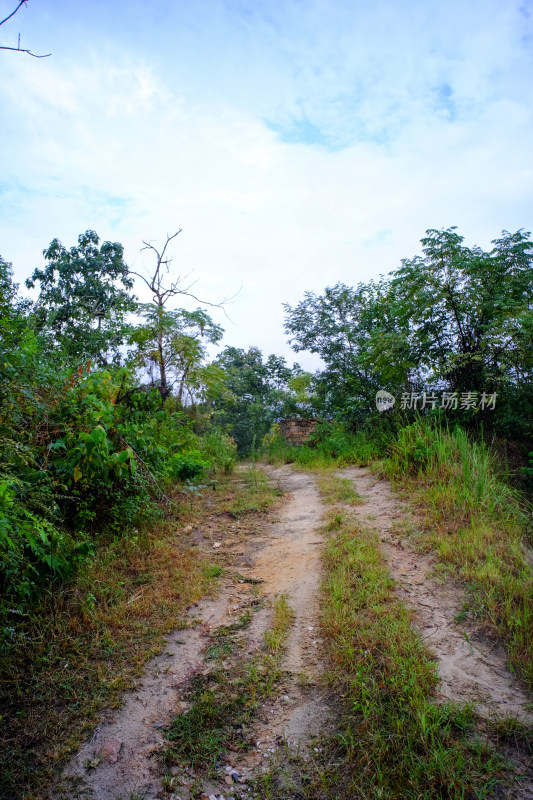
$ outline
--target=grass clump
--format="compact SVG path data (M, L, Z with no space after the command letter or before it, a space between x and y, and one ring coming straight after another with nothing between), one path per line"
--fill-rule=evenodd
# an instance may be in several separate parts
M265 651L247 661L236 659L230 671L220 662L208 675L198 675L193 678L188 696L189 709L176 717L165 733L169 744L165 753L165 763L169 764L185 762L195 769L215 778L220 755L227 749L238 750L246 749L250 745L251 725L259 708L272 695L281 676L281 654L294 615L285 597L281 596L275 601L272 628L264 633ZM220 651L215 657L221 662L228 653L228 639L242 626L242 619L236 626L228 626L215 632L216 641ZM221 646L224 641L227 647Z
M425 517L425 531L422 535L423 545L435 549L443 563L451 569L454 575L469 585L471 610L486 617L507 643L511 662L532 687L533 683L533 573L526 557L525 514L520 504L518 493L499 478L490 452L483 443L471 442L463 430L445 431L425 420L421 420L402 432L385 469L394 484L406 492Z
M438 705L432 699L437 680L437 669L421 638L411 626L411 614L397 598L392 580L380 552L377 535L345 518L329 536L325 553L326 575L321 589L324 597L322 623L331 663L330 681L344 697L346 707L339 731L331 745L331 756L338 766L322 773L321 782L329 787L327 797L404 798L446 798L485 797L503 774L503 761L475 737L474 716L471 706Z
M288 635L289 630L294 617L294 612L290 607L285 595L281 595L274 603L274 612L271 628L265 632L264 639L266 647L269 653L274 654L279 653L282 649Z
M272 485L263 471L259 469L253 464L250 468L241 472L240 476L244 484L243 488L233 500L229 508L230 513L236 518L252 513L258 513L265 512L270 509L282 493L277 486Z
M363 501L354 487L353 481L348 478L343 478L336 475L327 474L320 476L318 482L322 498L328 503L340 503L350 505L355 505L359 504Z

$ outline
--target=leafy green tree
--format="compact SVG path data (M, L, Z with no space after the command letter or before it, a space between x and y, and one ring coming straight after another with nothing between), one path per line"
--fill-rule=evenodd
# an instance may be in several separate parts
M428 230L422 241L423 255L404 260L400 269L378 283L361 284L354 288L340 284L326 289L321 297L310 293L294 308L286 304L286 329L295 350L310 350L320 355L326 365L316 378L318 401L326 413L345 415L352 419L364 418L372 408L376 389L386 388L393 392L418 392L431 386L454 392L497 392L500 396L500 413L490 417L491 422L506 417L505 430L517 429L518 409L532 410L532 356L533 243L526 232L503 233L490 252L464 246L462 237L451 227L446 230Z
M528 366L524 359L524 347L531 324L531 304L533 296L533 244L522 230L512 234L504 231L489 253L478 247L468 248L463 245L463 237L451 228L446 230L429 230L422 242L424 256L403 261L401 269L394 273L391 282L391 294L394 299L394 314L400 328L409 331L410 348L419 364L426 368L429 381L444 380L452 391L497 389L526 377Z
M258 445L273 423L283 417L296 413L300 410L295 391L290 389L290 382L303 371L295 364L292 369L288 367L284 358L273 355L264 360L261 351L254 346L246 350L227 346L214 362L224 370L226 392L214 400L215 418L218 422L229 427L241 453L246 454L252 449L254 442Z
M395 325L389 320L385 289L382 285L371 283L367 285L359 284L355 289L339 282L336 286L326 288L322 296L306 291L304 300L294 307L284 304L286 313L285 332L291 336L290 343L296 352L307 350L320 355L326 367L315 378L316 403L320 411L327 414L343 413L355 416L368 413L376 390L380 388L383 378L375 371L370 354L376 332L392 332Z
M206 344L215 344L222 338L223 329L212 320L207 313L200 309L190 312L184 309L170 310L159 304L144 304L139 307L144 319L144 324L136 328L130 336L130 342L136 346L133 356L134 363L148 373L151 385L158 386L162 399L166 400L173 387L180 403L192 400L195 392L200 392L204 379L208 379L203 363L207 353Z
M121 348L125 335L129 328L126 323L126 313L135 310L135 298L129 293L134 283L123 257L123 246L118 243L104 242L99 247L100 239L94 231L89 230L78 236L78 246L66 249L58 239L54 239L44 254L48 262L44 269L36 269L26 285L32 289L38 281L40 293L35 307L41 329L52 335L56 350L67 364L74 365L91 358L103 366L121 361Z
M13 283L12 265L5 261L0 255L0 351L4 348L8 349L16 345L26 325L27 317L31 307L31 301L18 298L18 284Z

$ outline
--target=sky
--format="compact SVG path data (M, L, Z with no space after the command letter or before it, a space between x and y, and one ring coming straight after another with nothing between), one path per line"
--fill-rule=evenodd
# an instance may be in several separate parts
M182 229L172 246L172 278L182 277L202 299L215 303L232 296L225 313L215 308L209 312L227 330L222 345L256 346L312 369L318 362L311 356L292 352L283 331L283 303L297 304L307 291L318 292L340 281L352 286L390 272L418 252L425 229L457 226L466 243L486 248L504 230L533 229L533 0L515 0L171 0L30 0L0 30L0 45L15 46L20 32L22 47L51 57L40 59L0 49L0 254L11 263L20 283L44 263L42 252L55 237L69 248L86 229L96 230L101 239L122 242L127 263L136 271L149 271L153 261L141 250L143 239L160 246L168 235ZM0 0L0 19L6 17L18 3ZM147 300L139 281L136 293Z

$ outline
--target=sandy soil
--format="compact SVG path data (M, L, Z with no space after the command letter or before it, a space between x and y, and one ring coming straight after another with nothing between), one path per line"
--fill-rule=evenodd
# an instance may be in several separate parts
M304 756L311 738L334 724L333 700L319 684L323 666L319 633L317 591L321 576L322 518L324 511L313 476L285 466L266 470L288 495L279 511L250 534L239 534L238 526L230 526L229 535L219 548L229 568L216 599L207 599L190 611L197 625L171 635L164 653L151 661L137 690L126 694L124 706L101 721L93 736L75 756L64 774L71 787L62 797L69 800L86 797L95 800L129 800L130 794L149 800L164 796L157 759L153 757L164 741L161 729L180 708L180 695L194 674L208 671L203 652L211 631L230 622L256 603L252 586L241 579L257 579L265 602L246 631L245 652L251 654L260 647L271 617L268 601L285 592L295 615L283 664L285 678L274 701L261 711L254 732L255 748L244 755L228 753L228 761L243 780L265 769L278 748L287 746ZM440 664L440 698L476 701L481 715L511 715L531 723L527 693L507 668L504 650L469 623L457 623L454 619L463 601L456 587L441 584L431 578L433 559L414 550L398 525L406 513L386 483L365 469L349 468L338 474L352 479L364 503L352 508L360 519L376 529L403 602L415 609L415 622ZM244 782L231 790L221 779L220 784L204 784L205 797L238 797L245 788ZM507 795L516 798L533 798L533 787L524 785ZM188 800L186 784L175 789L174 800ZM198 540L208 539L208 533L199 531Z

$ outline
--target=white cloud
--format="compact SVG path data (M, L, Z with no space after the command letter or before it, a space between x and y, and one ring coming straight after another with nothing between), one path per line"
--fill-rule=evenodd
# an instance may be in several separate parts
M5 123L0 133L2 209L0 251L24 278L39 264L41 251L55 235L69 246L85 228L95 228L102 238L123 241L130 264L141 266L141 239L158 239L183 227L174 249L176 270L184 274L194 270L199 294L214 301L243 287L229 312L236 325L227 325L226 343L288 353L282 328L281 302L296 303L306 290L320 291L327 283L364 281L398 266L400 258L413 255L426 228L457 224L469 242L485 246L502 230L530 226L532 191L530 132L532 128L531 58L523 39L530 23L511 3L395 3L289 2L282 5L212 2L166 5L163 28L147 5L129 6L122 28L109 5L96 28L83 37L69 29L56 36L49 20L54 56L46 61L9 60L0 93ZM318 147L305 144L306 130L316 137ZM79 31L90 23L79 17Z

